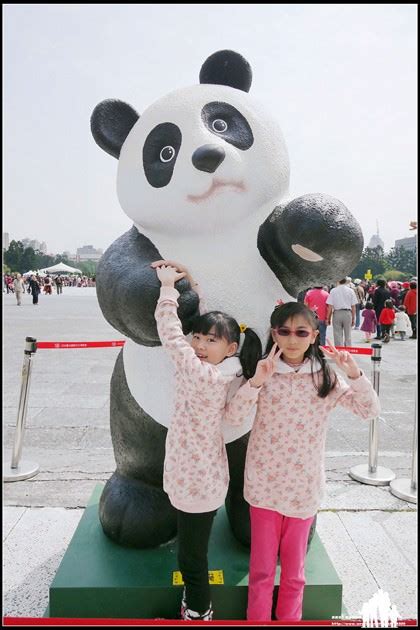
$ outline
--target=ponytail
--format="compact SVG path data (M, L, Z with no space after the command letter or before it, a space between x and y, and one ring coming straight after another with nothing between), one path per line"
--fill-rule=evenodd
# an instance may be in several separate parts
M245 338L239 355L239 359L242 367L244 377L248 380L254 376L258 362L262 356L262 345L259 337L251 328L247 327L244 332Z

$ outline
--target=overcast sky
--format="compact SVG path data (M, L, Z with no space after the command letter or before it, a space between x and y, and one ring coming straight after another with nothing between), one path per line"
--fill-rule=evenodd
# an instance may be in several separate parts
M133 224L120 208L116 193L117 160L100 150L90 134L90 116L95 105L105 98L118 98L131 104L139 113L169 91L197 83L201 63L217 49L232 48L247 58L253 68L252 94L274 112L281 125L289 151L291 167L291 193L295 196L318 191L339 198L359 221L367 244L377 225L387 251L397 238L412 236L408 223L417 215L417 4L341 5L232 5L228 4L166 5L3 4L4 168L3 229L11 239L32 238L46 242L50 252L74 251L85 243L104 249Z

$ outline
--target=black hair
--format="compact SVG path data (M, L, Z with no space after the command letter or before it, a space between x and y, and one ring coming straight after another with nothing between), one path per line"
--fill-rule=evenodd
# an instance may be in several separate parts
M317 335L314 343L310 345L303 357L311 359L311 372L314 385L319 397L324 398L334 389L337 383L337 377L331 370L320 347L319 335ZM289 302L275 308L271 315L270 322L271 328L275 329L283 326L288 319L300 315L304 317L313 330L318 330L318 320L313 311L303 304L298 302ZM314 360L318 360L321 365L322 378L319 383L315 378L313 368ZM266 354L268 354L273 346L274 343L271 332L267 341Z
M365 308L368 309L373 309L374 307L373 302L369 301L367 301L365 305Z
M406 311L406 307L404 305L400 305L398 308L398 310L404 312Z
M416 289L417 287L417 282L415 281L411 281L409 287L410 285L410 289Z
M388 300L385 300L384 304L385 308L393 308L393 301L390 299L386 299Z
M384 287L386 286L386 282L384 278L379 278L376 283L378 287Z
M206 335L212 328L216 338L223 338L229 343L237 342L239 348L241 334L240 327L236 320L230 316L220 311L211 311L195 318L192 322L192 333L200 333ZM251 328L247 327L244 333L245 339L239 354L239 358L242 368L244 377L249 380L255 373L257 364L262 356L262 345L258 336Z

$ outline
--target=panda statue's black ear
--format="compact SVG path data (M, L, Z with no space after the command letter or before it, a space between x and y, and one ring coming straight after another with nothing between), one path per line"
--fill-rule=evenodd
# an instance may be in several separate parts
M114 157L118 159L120 154L121 148L130 131L139 118L139 114L128 104L122 101L114 99L108 99L99 103L93 111L91 118L91 128L92 134L97 144L105 151Z
M248 92L252 82L252 73L251 66L244 57L234 51L228 50L223 50L216 52L209 57L207 59L202 66L199 77L201 84L215 84L228 86Z

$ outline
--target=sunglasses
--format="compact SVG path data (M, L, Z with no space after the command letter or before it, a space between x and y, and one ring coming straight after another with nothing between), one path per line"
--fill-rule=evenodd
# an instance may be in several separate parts
M285 337L294 334L298 337L301 338L305 338L307 337L312 333L308 331L303 329L299 329L295 331L293 331L286 327L280 327L273 330L275 330L279 336L283 336Z

